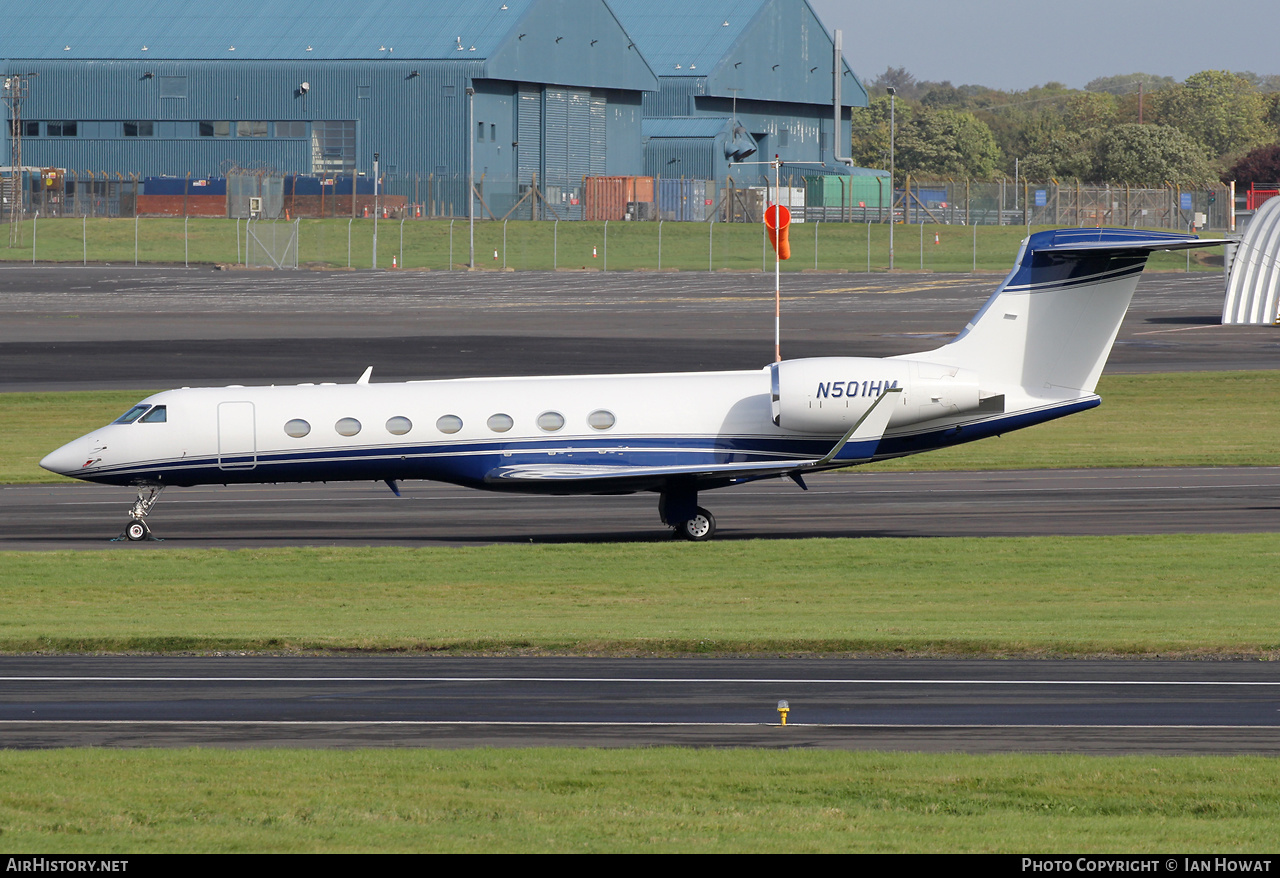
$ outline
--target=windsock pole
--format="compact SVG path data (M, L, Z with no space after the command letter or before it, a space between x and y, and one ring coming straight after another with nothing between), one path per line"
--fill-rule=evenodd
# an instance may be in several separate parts
M781 258L780 247L781 239L779 238L774 247L775 251L775 362L781 362L780 345L780 266ZM773 163L775 174L774 200L775 206L775 218L781 213L779 202L780 188L780 161L778 155L776 155Z

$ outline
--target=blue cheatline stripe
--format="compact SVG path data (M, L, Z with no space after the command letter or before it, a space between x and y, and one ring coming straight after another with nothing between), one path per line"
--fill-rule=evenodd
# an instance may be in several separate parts
M144 480L175 484L406 479L427 479L481 485L487 472L502 466L535 463L606 465L647 467L690 466L794 460L798 466L828 454L836 440L832 437L717 436L713 437L618 437L569 443L548 438L507 442L470 442L459 445L423 444L293 452L259 453L256 468L220 469L217 456L194 459L160 460L103 469L80 478L108 484L130 484ZM1101 399L1094 396L1009 415L999 415L943 428L931 428L886 435L873 450L876 459L914 454L1001 434L1095 407ZM858 454L865 457L873 453L871 443L859 443Z
M1038 281L1034 280L1024 283L1011 283L1004 288L1004 292L1035 292L1076 287L1091 284L1109 282L1126 277L1141 274L1145 265L1139 265L1064 280ZM1030 273L1034 275L1037 271L1033 269Z

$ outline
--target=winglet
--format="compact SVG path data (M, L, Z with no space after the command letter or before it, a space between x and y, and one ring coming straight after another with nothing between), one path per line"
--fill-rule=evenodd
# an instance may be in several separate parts
M368 366L357 381L356 384L360 385L369 384L373 369L373 366Z
M811 465L822 466L844 459L850 462L869 460L873 455L887 427L892 414L892 404L886 401L890 395L900 393L903 388L896 387L884 390L872 405L826 456ZM867 451L853 457L841 458L841 453L851 443L858 452Z

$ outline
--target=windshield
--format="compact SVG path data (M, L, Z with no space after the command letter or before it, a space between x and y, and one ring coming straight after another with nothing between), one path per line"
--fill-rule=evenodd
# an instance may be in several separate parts
M167 408L163 405L157 405L150 410L147 414L140 419L139 423L163 423L167 421Z
M137 404L130 409L121 416L113 423L120 424L130 424L137 420L140 416L151 407L147 404Z

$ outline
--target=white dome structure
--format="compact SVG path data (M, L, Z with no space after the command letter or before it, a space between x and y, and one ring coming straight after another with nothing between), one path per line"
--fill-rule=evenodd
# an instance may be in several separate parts
M1268 200L1257 210L1234 254L1230 267L1222 319L1222 324L1275 324L1280 322L1280 220L1280 196Z

